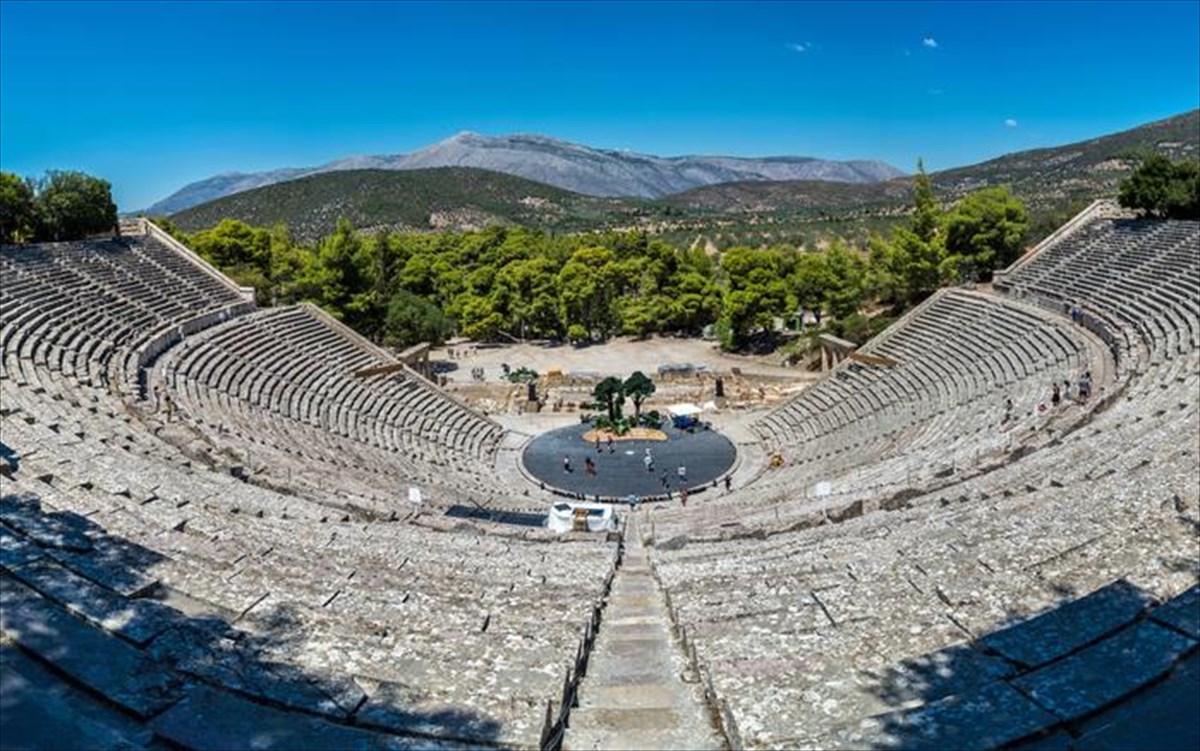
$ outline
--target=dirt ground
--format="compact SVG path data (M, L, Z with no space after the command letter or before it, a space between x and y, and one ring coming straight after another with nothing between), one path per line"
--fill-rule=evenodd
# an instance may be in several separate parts
M718 373L727 374L737 367L743 374L802 380L809 376L802 369L779 366L778 359L732 355L721 352L715 343L693 338L656 337L644 340L619 337L605 343L581 347L566 345L550 346L534 344L486 345L467 344L431 350L430 360L454 369L441 371L453 382L472 382L472 368L484 367L484 382L496 382L502 379L502 364L508 364L511 368L528 367L543 375L552 369L560 369L564 374L597 375L602 378L611 375L625 376L639 369L654 379L659 365L685 363L708 366ZM449 349L455 350L455 358L450 356Z
M658 390L643 409L662 409L671 403L690 402L702 405L715 400L722 409L744 410L777 404L818 379L820 374L781 365L769 358L731 355L721 352L716 344L698 339L654 338L643 340L620 338L601 344L583 347L522 344L477 346L470 343L439 348L430 353L431 362L446 379L446 389L488 414L512 414L537 408L541 413L576 413L582 404L591 400L591 387L605 376L625 377L639 369L654 381ZM512 384L502 377L504 363L514 370L523 366L538 372L537 392L541 405L529 404L525 384ZM659 375L659 365L679 365L706 366L700 372ZM716 379L719 375L724 383L724 399L716 398ZM562 377L546 377L557 369ZM482 368L482 380L472 374Z

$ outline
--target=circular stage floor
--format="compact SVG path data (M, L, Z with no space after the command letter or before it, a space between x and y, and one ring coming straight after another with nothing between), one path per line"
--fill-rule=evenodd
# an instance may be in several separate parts
M632 495L645 499L665 495L669 490L674 496L682 486L690 490L710 486L714 480L722 477L733 466L736 450L732 443L716 431L697 429L693 434L666 426L667 441L639 440L613 441L612 452L602 441L600 451L581 437L591 429L590 425L579 424L553 430L538 436L526 446L522 459L527 472L548 487L571 493L583 493L589 501L594 497L624 499ZM653 459L653 472L648 472L643 460L648 448ZM595 475L586 471L586 458L591 458L595 465ZM564 470L564 457L570 457L571 472ZM686 481L680 478L678 470L681 465L686 469Z

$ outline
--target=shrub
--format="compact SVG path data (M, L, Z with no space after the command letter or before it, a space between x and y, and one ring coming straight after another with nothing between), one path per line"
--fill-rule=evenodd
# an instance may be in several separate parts
M580 324L576 323L569 326L567 332L568 341L572 344L577 346L588 343L591 338L587 329Z

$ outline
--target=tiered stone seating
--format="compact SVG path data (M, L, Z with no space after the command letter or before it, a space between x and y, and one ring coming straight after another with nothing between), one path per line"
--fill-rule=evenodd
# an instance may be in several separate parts
M670 595L673 613L744 746L986 748L1041 738L1054 747L1070 747L1078 738L1106 732L1098 713L1195 659L1200 629L1197 581L1200 576L1200 453L1200 357L1195 332L1200 272L1200 225L1194 222L1136 222L1097 218L1003 276L1001 286L1060 311L1065 303L1083 308L1090 328L1113 344L1120 375L1102 409L1085 414L1035 450L929 492L913 489L893 497L864 489L860 506L839 523L819 512L794 516L790 532L723 535L731 539L698 542L681 535L655 550L657 572ZM925 462L933 457L914 442L912 451ZM658 520L657 541L668 542Z
M953 289L940 296L901 326L894 327L862 348L863 353L894 359L900 364L892 369L850 362L754 424L769 450L778 450L808 470L782 473L782 482L801 487L816 477L827 477L840 467L876 461L899 449L907 454L924 445L936 445L944 456L946 444L967 428L973 433L996 424L996 404L1011 394L1025 412L1039 399L1048 400L1051 381L1060 381L1087 365L1085 345L1065 327L996 299ZM988 410L978 409L985 398Z
M909 499L909 511L870 514L852 521L773 536L765 541L740 539L658 553L659 573L701 659L707 661L718 693L728 701L749 746L863 747L897 727L875 717L957 696L963 700L997 679L1035 681L1036 672L991 656L988 636L1010 622L1052 609L1064 598L1093 593L1124 577L1155 602L1166 601L1195 585L1200 566L1196 436L1200 434L1200 360L1193 354L1163 370L1087 427L1077 430L1055 447L935 494ZM979 745L998 745L1075 716L1054 714L1041 725L1010 724L1019 733ZM1078 660L1097 676L1124 670L1080 649ZM1169 659L1141 676L1129 691L1169 670ZM1070 712L1087 714L1116 697L1105 696ZM942 737L930 746L960 747L965 739ZM1133 663L1153 664L1153 657L1133 652ZM1172 649L1184 654L1196 644L1185 640ZM1041 640L1030 633L1025 642L1034 646ZM932 681L938 690L922 689L923 681Z
M1109 384L1107 354L1100 342L1040 310L965 290L946 290L862 348L862 352L896 360L895 368L844 362L828 377L748 426L760 435L765 452L779 452L786 465L768 470L748 486L730 495L700 499L694 508L656 510L653 517L659 538L680 534L710 534L725 527L786 527L818 508L841 507L886 496L979 471L1044 434L1044 425L1078 419L1086 410L1072 405L1039 412L1039 405L1049 405L1052 386L1092 370L1098 394ZM813 493L818 482L828 483L828 493L818 498ZM1013 399L1012 419L1005 422L1005 400Z
M3 626L5 637L79 683L150 723L158 734L185 745L216 729L203 727L218 719L230 744L237 736L234 718L189 718L168 707L180 698L203 697L272 723L282 710L313 727L354 725L404 736L416 734L466 742L536 745L545 701L556 696L603 581L612 567L613 547L594 540L554 545L432 531L408 525L331 524L190 511L202 524L169 528L149 510L138 520L122 501L96 490L56 489L39 500L43 481L6 480L0 508L0 549L3 553Z
M462 406L412 373L393 373L359 379L353 373L364 368L389 364L390 358L309 305L256 312L192 336L165 355L155 370L169 399L220 447L227 447L269 469L279 481L340 488L360 495L359 504L386 514L395 509L396 490L381 496L376 487L394 488L417 484L433 502L488 500L498 495L491 463L502 432L497 424Z
M451 484L458 475L428 458L436 455L481 486L489 423L409 376L324 382L315 392L300 380L312 377L305 352L272 350L271 370L255 372L222 348L214 355L238 382L232 394L197 387L177 407L239 409L222 434L202 419L184 421L157 395L134 406L138 372L167 356L201 351L196 330L246 312L242 294L151 237L0 251L4 346L0 413L6 465L0 480L0 644L5 690L4 730L5 742L112 747L172 744L200 748L535 746L549 701L556 700L615 562L618 546L592 535L560 537L536 528L509 528L501 535L483 535L490 525L448 520L437 512L399 500L396 478ZM251 427L262 431L253 460L328 451L303 494L276 490L251 460L242 470L218 452ZM305 307L261 315L324 337L322 353L340 352L348 364L378 363L386 359ZM268 412L264 387L304 393L287 410ZM36 721L53 706L69 706L52 727ZM356 474L352 460L388 467L387 473ZM374 491L382 504L365 512L355 503Z
M2 335L0 427L5 451L0 483L0 657L5 687L4 738L35 746L219 748L533 746L578 654L581 632L610 581L620 548L597 537L487 527L399 501L405 485L418 485L443 501L489 501L506 493L489 471L499 429L407 373L354 379L352 371L390 360L308 306L248 313L238 291L158 240L134 239L0 251ZM957 291L941 293L863 349L900 362L889 370L844 363L830 379L753 424L761 442L787 464L727 496L698 495L689 508L640 509L656 544L649 559L692 663L681 671L713 703L731 744L740 747L997 747L1009 744L1104 747L1108 708L1196 668L1200 638L1200 343L1197 339L1200 224L1097 219L1051 242L997 280L1014 299ZM1087 368L1107 391L1089 404L1038 413L1051 386ZM149 401L158 411L128 407L149 368ZM1057 315L1072 304L1084 309L1086 330ZM815 506L808 489L829 480L836 492ZM998 430L1005 397L1015 400L1017 419ZM612 621L628 637L645 624Z
M136 392L140 352L158 333L202 316L229 317L252 307L231 283L224 283L203 272L151 237L130 237L111 240L41 245L28 248L6 248L0 256L0 272L4 280L0 303L4 324L0 342L5 354L4 373L20 374L17 360L46 366L52 372L123 393Z
M1128 368L1137 370L1143 357L1155 361L1200 347L1200 222L1096 218L996 280L995 288L1020 299L1027 299L1061 313L1076 305L1083 311L1090 325L1105 336Z

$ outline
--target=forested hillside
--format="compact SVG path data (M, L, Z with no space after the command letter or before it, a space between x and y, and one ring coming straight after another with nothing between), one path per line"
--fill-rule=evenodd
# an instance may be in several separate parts
M711 324L726 347L742 348L761 338L770 339L777 319L790 320L799 308L826 318L839 334L862 340L887 319L869 322L858 313L869 302L901 309L922 299L945 282L989 276L991 269L1009 264L1022 250L1028 224L1024 208L1003 189L984 190L964 198L948 213L939 208L928 179L920 175L914 187L912 217L890 237L876 236L857 249L839 240L819 250L784 244L764 248L732 247L715 257L701 248L680 249L641 231L559 234L502 225L469 232L411 233L383 229L363 234L343 219L331 234L314 243L294 239L282 223L269 230L230 220L191 235L165 223L194 249L243 284L254 286L262 304L313 300L367 336L395 345L440 338L450 331L479 340L513 337L565 339L582 344L617 334L684 333L695 335Z
M212 226L223 219L234 218L256 226L287 225L298 238L312 240L332 232L340 219L346 219L365 233L384 229L401 231L470 230L498 224L515 225L570 231L632 221L649 210L643 201L585 196L514 176L474 168L446 167L403 171L381 170L347 170L308 176L231 195L173 214L172 221L189 232Z

